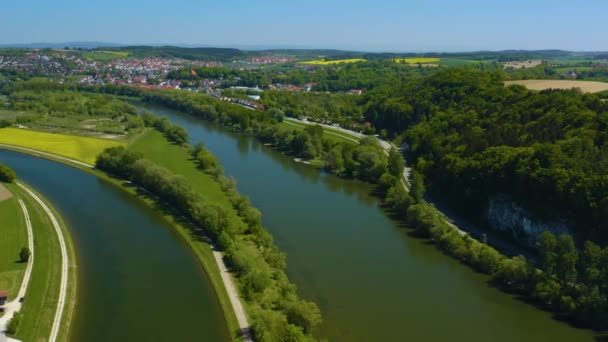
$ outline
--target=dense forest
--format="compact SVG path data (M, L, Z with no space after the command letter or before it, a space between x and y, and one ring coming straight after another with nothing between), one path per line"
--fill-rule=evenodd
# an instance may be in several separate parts
M453 204L466 203L461 209L474 216L484 212L489 198L498 194L505 194L544 218L562 217L572 222L572 231L578 238L606 241L608 230L605 224L608 214L607 141L608 105L595 95L582 93L576 90L550 90L539 92L530 91L521 86L504 87L502 73L458 68L442 71L423 80L410 82L399 87L377 89L365 95L364 114L378 129L385 129L399 141L408 143L407 159L425 176L427 185L431 190L453 200Z

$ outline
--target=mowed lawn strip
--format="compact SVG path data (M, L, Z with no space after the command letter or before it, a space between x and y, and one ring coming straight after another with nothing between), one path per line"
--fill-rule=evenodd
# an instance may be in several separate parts
M22 210L18 204L16 196L11 198L0 201L0 291L8 291L9 301L14 299L20 287L26 264L19 262L19 253L22 248L27 246L27 235ZM13 188L8 185L0 184L0 186L8 186L12 192Z
M15 195L14 199L20 198L24 201L29 213L33 229L35 258L30 283L27 290L21 311L23 316L15 337L23 341L47 341L57 306L61 276L61 253L59 245L59 241L48 216L44 211L25 191L13 184L9 184L8 188ZM75 299L75 290L76 272L71 271L69 281L67 304L58 341L69 341L68 332ZM55 216L60 220L68 248L68 253L72 263L75 255L72 243L66 228L55 210ZM25 227L22 225L23 236L18 248L13 248L18 250L25 245L27 237ZM23 214L21 208L15 206L14 211L22 218ZM3 234L4 225L0 225L0 234ZM18 259L18 255L11 258L13 262ZM4 219L5 215L0 213L0 217ZM21 277L19 277L18 287L21 282ZM4 242L3 238L0 243ZM0 250L0 254L4 251Z
M87 163L94 164L97 155L107 148L115 146L126 146L126 143L109 140L59 134L48 133L16 128L2 128L0 131L0 144L5 144L23 147L54 154Z

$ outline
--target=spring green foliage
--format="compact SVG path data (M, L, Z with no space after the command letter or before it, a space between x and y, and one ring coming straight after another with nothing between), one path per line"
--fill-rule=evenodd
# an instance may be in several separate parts
M504 87L502 70L490 72L467 68L452 68L440 71L424 79L391 88L370 91L364 95L365 117L379 129L387 129L390 136L398 136L408 144L407 159L414 161L413 166L425 176L425 183L431 192L440 193L466 216L477 217L487 205L487 199L499 194L506 194L511 199L542 218L562 217L575 223L573 231L579 236L600 241L608 240L608 200L608 131L607 127L608 104L595 95L572 90L552 90L533 92L519 86Z
M188 151L204 172L212 175L224 194L232 208L207 200L190 185L188 178L178 175L132 151L118 148L105 150L99 157L97 167L113 174L126 178L168 204L203 230L224 253L226 262L237 279L243 298L247 303L248 310L256 339L260 341L308 341L313 340L310 333L321 320L319 311L316 304L299 299L294 285L290 282L285 273L286 262L285 257L273 242L272 236L263 228L261 212L251 206L248 199L237 192L235 181L225 176L215 157L200 144ZM242 225L230 218L232 209L241 218ZM119 164L113 161L124 161Z
M16 178L16 174L14 170L13 170L7 166L2 164L0 164L0 182L12 183Z

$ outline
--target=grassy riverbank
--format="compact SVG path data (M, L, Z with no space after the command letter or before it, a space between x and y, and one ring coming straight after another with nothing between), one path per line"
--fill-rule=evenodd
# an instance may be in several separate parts
M27 246L27 237L25 224L22 211L17 202L17 198L13 196L0 202L0 218L2 218L2 224L0 224L0 254L0 290L4 291L8 291L8 301L13 300L17 294L26 265L26 263L19 262L19 253L21 248ZM7 190L13 193L13 186L8 184L0 183L0 187L4 186L8 188ZM0 312L0 316L4 313Z
M61 277L61 252L58 239L48 216L44 211L24 190L13 184L9 184L8 187L15 197L23 199L30 215L33 230L35 258L31 278L21 312L23 316L15 337L24 341L39 341L48 339L57 307ZM75 265L75 251L67 227L56 210L47 201L43 199L59 221L64 234L70 262L70 267L66 305L61 323L58 341L69 341L69 332L76 300L76 281L77 277ZM15 206L14 216L18 216L19 226L25 240L25 229L23 225L23 215L21 209ZM20 249L24 243L13 240L19 243L17 247L11 249ZM17 258L16 254L12 259L13 263ZM19 287L21 276L16 286Z

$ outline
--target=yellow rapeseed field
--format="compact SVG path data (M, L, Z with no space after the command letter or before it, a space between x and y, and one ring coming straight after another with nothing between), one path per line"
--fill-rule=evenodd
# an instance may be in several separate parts
M102 152L105 148L117 146L126 146L126 143L85 137L48 133L16 128L2 128L0 131L0 144L4 144L18 146L49 153L73 159L93 165L98 154Z
M332 60L327 61L323 60L307 61L298 62L298 64L319 65L329 65L333 64L350 63L364 62L368 60L364 59L356 58L357 59L352 59Z
M403 63L405 60L405 63L410 64L417 64L436 63L442 60L439 58L404 58L398 59L400 58L392 60L397 63Z

